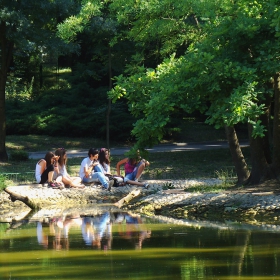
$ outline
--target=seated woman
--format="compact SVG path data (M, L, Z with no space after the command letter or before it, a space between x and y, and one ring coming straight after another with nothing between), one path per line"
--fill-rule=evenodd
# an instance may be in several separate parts
M98 161L99 159L100 166L101 166L103 170L102 170L104 174L110 174L110 165L109 150L105 148L101 148L99 152Z
M124 166L125 173L124 182L129 184L134 185L142 186L147 189L149 188L149 184L148 183L144 183L138 182L139 179L143 172L145 167L150 165L150 164L147 160L139 158L139 154L133 158L125 158L119 161L117 164L116 168L118 176L120 176L121 175L120 168L123 164Z
M67 158L66 150L64 148L60 148L55 151L55 155L59 156L58 162L57 169L55 169L55 176L57 176L61 175L62 177L62 181L65 185L70 187L71 188L84 188L86 187L82 184L81 183L81 179L78 177L71 177L68 173L66 168Z
M113 180L109 181L109 178L105 176L103 172L103 168L98 161L98 158L99 154L97 149L91 148L90 148L88 152L88 157L83 159L81 163L79 175L82 180L82 182L87 183L96 182L100 182L104 188L110 191L112 186L114 182ZM97 170L94 169L97 168Z
M36 182L40 184L43 184L48 183L48 186L51 187L55 188L59 188L63 187L63 186L62 182L61 184L62 178L61 176L58 176L55 181L53 177L54 175L54 166L59 157L54 155L52 152L47 152L44 158L45 159L40 159L37 163L35 169L35 174Z

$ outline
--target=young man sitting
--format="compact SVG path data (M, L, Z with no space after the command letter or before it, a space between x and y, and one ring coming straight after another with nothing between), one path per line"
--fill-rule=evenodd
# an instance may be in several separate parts
M104 188L110 191L112 186L115 182L113 180L109 181L109 179L101 172L95 172L93 168L99 164L98 159L98 155L99 151L97 149L91 148L90 148L88 152L88 157L83 159L81 163L79 175L82 180L83 183L85 183L100 182Z

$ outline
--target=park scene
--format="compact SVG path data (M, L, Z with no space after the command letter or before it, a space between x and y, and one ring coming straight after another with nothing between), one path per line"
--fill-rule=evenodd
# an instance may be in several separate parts
M34 1L2 0L0 6L0 279L210 279L278 279L280 275L279 257L280 215L280 140L279 1L186 0L46 0Z

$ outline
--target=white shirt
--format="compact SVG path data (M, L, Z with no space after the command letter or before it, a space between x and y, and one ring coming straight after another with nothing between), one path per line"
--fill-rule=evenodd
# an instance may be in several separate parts
M79 174L79 175L82 180L85 176L85 169L88 169L89 167L93 162L88 156L86 159L85 157L81 163Z
M42 158L41 160L37 162L35 170L35 176L37 183L40 183L41 179L41 174L42 176L41 169L42 169L41 165L38 164L43 161L44 161Z

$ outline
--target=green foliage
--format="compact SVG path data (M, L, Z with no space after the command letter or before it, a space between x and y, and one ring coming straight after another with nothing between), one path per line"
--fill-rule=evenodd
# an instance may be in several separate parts
M23 150L12 150L10 153L9 159L13 161L27 161L29 158L28 152L27 152Z
M219 170L217 170L215 171L215 175L216 175L218 179L222 180L224 186L228 186L233 184L232 183L236 180L236 174L234 170L234 167L230 166L231 167L225 167Z
M214 193L221 192L227 189L230 186L220 185L210 185L212 186L206 185L201 185L197 186L192 186L185 189L184 190L185 192L198 193Z
M37 93L30 105L26 103L26 107L36 105L31 116L27 120L21 120L16 112L17 117L14 118L14 104L7 104L12 107L8 117L13 116L13 118L9 118L7 123L8 133L14 133L18 128L21 133L32 133L53 135L76 136L93 136L105 139L106 132L106 119L109 102L107 94L107 90L111 87L109 77L111 72L117 75L124 69L124 58L127 62L129 59L125 52L132 46L128 43L126 46L122 41L120 44L110 45L110 39L116 31L117 27L113 15L109 16L107 8L102 1L83 1L75 3L72 15L58 24L58 34L64 41L76 43L80 44L80 50L72 57L64 57L71 61L71 73L54 75L50 73L53 77L52 81L49 77L44 79L44 90ZM134 140L130 133L132 128L132 124L135 120L128 112L126 103L121 101L111 106L110 119L110 136L116 140ZM46 67L42 67L45 72ZM54 81L55 78L60 82ZM19 126L24 127L21 130ZM59 85L55 87L52 85Z
M6 100L11 100L15 102L20 101L25 101L30 100L31 96L32 96L34 79L32 79L30 85L23 84L21 81L23 79L11 75L10 77L9 75L6 84L6 90L5 88L6 94Z
M0 190L2 190L6 187L7 187L6 181L6 177L4 175L0 174Z
M162 189L165 190L171 189L175 189L175 186L171 183L166 183L162 185Z
M263 136L267 129L260 121L260 117L266 109L264 99L272 94L270 79L279 69L279 28L278 2L259 0L251 2L246 0L234 3L228 0L185 1L177 0L129 1L125 0L103 1L91 0L84 1L56 1L38 1L30 6L36 29L26 36L17 36L17 40L24 37L25 43L20 45L23 53L30 55L28 59L19 52L15 59L16 75L10 77L7 86L7 130L8 134L21 133L33 133L54 135L89 136L105 137L106 127L106 116L108 101L107 91L110 87L110 74L115 75L115 86L109 93L109 97L113 100L110 125L111 135L117 139L137 140L137 148L141 149L156 144L168 135L180 131L183 122L182 118L198 112L206 115L208 123L218 128L244 123L252 124L254 137ZM42 62L55 57L68 50L73 46L70 42L79 44L80 49L71 58L71 74L63 76L48 72L53 76L44 79L43 89L38 88L38 74L26 68L38 68ZM8 8L2 12L3 19L21 26L23 35L28 28L27 6L20 6L23 18L22 23L14 13L6 12L21 3L17 1L4 1ZM51 13L42 13L43 29L41 42L36 44L38 38L37 31L42 27L33 11L43 7L48 11L60 11L59 22L57 34L68 43L67 47L58 38L54 38L57 18L49 22ZM24 72L25 78L19 75Z
M39 134L48 135L81 137L85 136L89 137L92 136L105 139L106 131L106 119L108 99L107 98L107 87L99 87L95 89L90 87L88 75L81 75L83 68L79 67L72 72L62 72L60 80L65 87L50 89L45 89L41 94L33 95L31 91L32 87L21 87L20 80L10 78L12 87L8 87L8 92L6 101L7 111L7 134ZM120 101L111 105L110 129L111 137L113 141L122 140L131 140L130 132L134 118L132 118L127 109L127 105L124 102ZM20 94L21 98L17 98Z
M60 23L58 26L58 35L66 41L69 42L75 39L78 33L82 32L87 25L90 18L91 18L100 14L100 7L101 9L103 3L101 1L95 0L88 1L82 0L81 3L82 5L79 12L77 15L68 17L64 22L65 23Z
M176 1L168 5L173 5L174 9L167 9L168 2L153 1L148 3L140 1L135 5L129 2L125 3L121 0L113 3L117 8L121 2L125 8L118 16L120 22L132 22L132 27L128 34L132 36L136 42L148 42L148 36L156 36L163 42L164 36L161 30L152 27L165 18L165 11L161 17L159 9L166 9L169 19L177 19L177 25L186 24L186 30L190 31L187 36L192 39L187 46L185 55L180 56L174 55L167 59L163 60L153 69L149 69L149 64L139 67L127 76L122 75L116 78L116 87L108 94L114 101L123 98L127 98L132 114L138 119L132 132L135 136L139 146L146 146L153 145L162 139L168 125L171 121L174 114L181 110L189 114L197 110L208 115L207 122L217 128L235 125L241 123L251 123L253 127L253 137L263 136L266 129L260 122L260 116L266 111L265 99L272 94L270 82L271 77L279 70L279 43L274 25L278 26L275 20L278 7L274 1L239 1L236 5L229 1L206 1L193 3L193 1L181 3ZM194 25L188 20L188 13L195 13L199 26L198 30L190 29ZM174 40L178 34L170 32L170 40ZM141 30L140 25L144 24L147 28ZM185 16L183 24L183 15L186 10ZM136 12L141 10L141 16ZM175 8L181 7L180 11Z
M183 54L189 44L199 36L200 31L199 26L203 23L203 19L197 17L195 9L199 6L195 1L189 0L184 1L178 0L171 1L167 0L141 1L113 0L109 8L117 15L117 19L119 23L129 27L128 31L123 34L136 43L139 53L145 53L146 60L145 63L150 66L157 66L147 59L151 60L161 61L175 52L179 55ZM209 1L203 1L202 5L206 10L214 4ZM218 7L223 7L223 1L215 1Z

